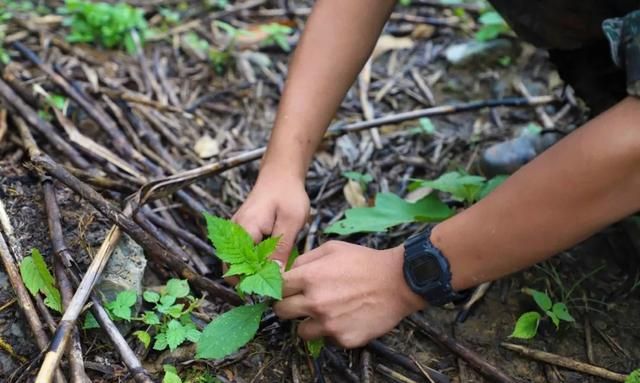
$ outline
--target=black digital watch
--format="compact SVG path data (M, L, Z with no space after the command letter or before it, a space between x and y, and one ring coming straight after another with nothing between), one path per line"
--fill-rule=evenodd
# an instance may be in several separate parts
M429 305L436 306L442 306L448 303L458 303L466 299L469 295L468 290L460 293L453 291L451 284L451 274L449 262L440 250L431 242L430 238L432 227L428 227L427 229L409 238L404 244L405 249L403 271L405 279L411 290L425 299Z

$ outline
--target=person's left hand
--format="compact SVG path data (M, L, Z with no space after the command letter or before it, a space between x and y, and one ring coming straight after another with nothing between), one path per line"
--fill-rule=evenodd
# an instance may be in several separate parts
M274 304L274 311L282 319L306 318L298 327L298 334L306 340L328 337L343 347L352 348L364 345L369 341L388 332L406 316L425 307L425 301L410 290L404 279L403 272L404 246L384 250L376 250L339 241L330 241L299 257L295 262L291 270L284 274L283 300Z

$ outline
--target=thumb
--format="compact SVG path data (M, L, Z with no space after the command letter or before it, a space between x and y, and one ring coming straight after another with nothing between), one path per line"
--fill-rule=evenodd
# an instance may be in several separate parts
M282 269L286 265L292 249L295 243L298 232L302 225L290 219L281 218L277 218L272 233L273 236L280 236L277 248L271 256L272 259L279 263Z

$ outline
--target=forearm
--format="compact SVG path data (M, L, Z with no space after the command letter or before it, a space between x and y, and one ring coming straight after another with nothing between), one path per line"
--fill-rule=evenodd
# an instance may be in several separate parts
M489 196L470 208L435 227L431 238L451 262L454 288L461 289L473 286L485 281L492 280L527 267L577 243L604 227L640 209L640 100L629 98L562 140L512 176Z
M390 0L377 0L373 2L366 0L341 1L337 0L318 0L308 21L289 69L288 79L280 104L275 124L262 167L276 169L278 173L289 172L303 180L312 157L344 96L369 56L395 2Z

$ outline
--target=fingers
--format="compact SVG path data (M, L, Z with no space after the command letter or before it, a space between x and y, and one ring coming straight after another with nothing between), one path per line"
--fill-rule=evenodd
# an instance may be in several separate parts
M292 248L295 243L297 234L303 225L303 222L298 222L298 220L290 218L286 216L277 216L272 232L272 236L281 236L281 237L275 252L271 255L271 259L281 262L282 264L286 264L290 255Z
M321 338L325 335L323 327L319 321L312 318L307 318L299 325L298 329L298 333L301 338L305 340L312 340Z
M294 319L298 318L307 317L311 314L308 305L308 298L301 294L297 294L275 303L273 307L275 314L281 319Z
M314 261L326 255L327 255L335 249L335 245L334 241L330 241L318 247L299 256L296 260L292 266L292 269L299 267Z
M298 294L303 293L307 282L306 270L298 268L300 269L293 270L293 269L283 274L283 298L289 297Z
M251 237L254 243L258 243L262 240L264 236L270 234L273 223L273 218L268 216L262 216L261 219L251 219L249 215L245 214L241 209L233 216L231 220L236 223L242 226L247 232Z

